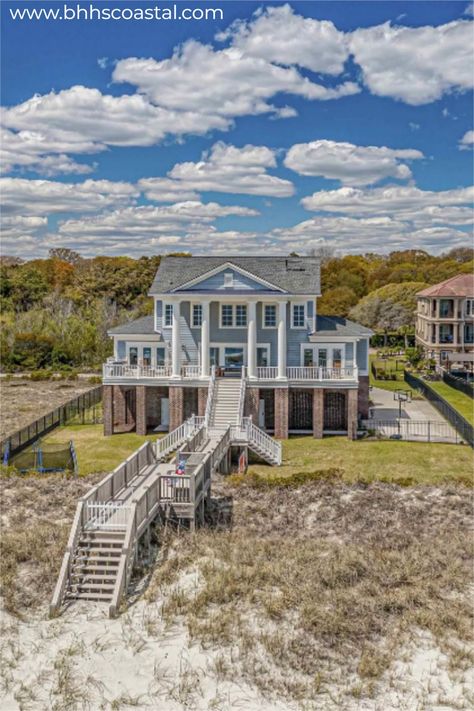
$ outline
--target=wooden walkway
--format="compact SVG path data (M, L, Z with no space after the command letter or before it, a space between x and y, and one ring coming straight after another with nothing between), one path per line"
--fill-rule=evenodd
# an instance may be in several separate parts
M80 599L108 602L110 616L116 615L128 587L133 567L137 559L139 542L145 536L149 538L151 525L169 519L189 522L191 531L195 530L196 523L204 523L205 512L211 497L211 477L217 471L229 471L231 447L249 448L271 464L281 464L281 445L253 424L249 418L240 418L240 424L208 428L206 418L193 416L178 428L154 444L147 442L79 500L57 583L50 606L50 616L56 616L68 601ZM170 460L172 452L178 453Z

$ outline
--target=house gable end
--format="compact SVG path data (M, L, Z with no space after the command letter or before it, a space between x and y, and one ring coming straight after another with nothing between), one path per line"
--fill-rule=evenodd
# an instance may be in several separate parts
M235 293L264 292L287 293L285 290L278 286L252 274L230 262L228 262L208 271L196 278L175 288L172 293L189 292L215 292L232 294Z

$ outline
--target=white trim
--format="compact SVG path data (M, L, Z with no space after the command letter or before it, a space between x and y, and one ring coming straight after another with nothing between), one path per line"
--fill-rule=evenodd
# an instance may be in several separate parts
M143 362L143 352L144 348L151 348L151 366L157 366L156 349L161 347L165 352L165 365L168 364L169 355L167 345L163 342L139 341L126 342L126 351L125 356L127 364L130 364L130 348L137 348L137 363L139 364Z
M243 348L244 364L246 366L248 362L247 353L247 343L235 342L221 342L211 341L209 344L209 349L214 348L219 348L219 366L225 366L225 357L224 359L225 348ZM266 348L268 353L268 358L269 364L271 359L271 343L257 343L255 348Z
M229 261L214 268L197 277L174 288L171 292L172 293L185 289L187 289L191 286L195 285L217 274L230 268L260 284L261 284L276 290L282 293L287 293L285 290L269 282L264 279L253 274Z
M278 328L278 302L270 302L262 302L261 309L261 326L262 330L274 330ZM265 325L265 308L268 306L272 306L275 310L275 326L269 326Z
M189 302L190 306L190 317L189 315L190 322L190 328L195 329L201 329L202 325L203 311L203 302L201 301L191 301ZM200 307L201 309L201 324L197 325L194 322L194 307Z
M333 350L338 349L342 350L341 357L341 368L350 367L350 365L346 363L346 349L345 347L346 343L338 342L334 344L328 343L323 343L313 344L309 342L300 344L300 366L304 368L304 350L313 350L313 366L319 366L319 350L327 350L327 361L326 366L328 369L333 368ZM355 343L353 347L355 351ZM351 365L355 367L353 363Z
M295 300L290 302L290 322L292 330L307 330L307 301ZM300 326L294 326L294 306L304 306L304 325Z
M163 301L162 304L162 328L172 328L173 314L173 306L174 302L168 301ZM166 308L167 306L171 307L171 321L168 325L166 322Z

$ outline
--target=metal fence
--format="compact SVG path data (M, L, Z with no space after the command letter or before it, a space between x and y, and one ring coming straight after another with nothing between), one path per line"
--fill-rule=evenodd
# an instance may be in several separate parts
M474 387L473 383L459 377L457 377L443 370L442 375L443 381L450 386L462 392L472 398L474 398Z
M378 420L374 419L362 420L361 424L363 429L367 434L392 439L409 441L430 442L460 444L463 440L455 429L447 422L419 420L415 420L400 418L394 420Z
M423 380L405 370L404 373L404 379L411 387L421 392L433 405L440 413L452 426L457 432L460 437L472 447L474 447L474 429L472 425L442 397Z
M100 411L100 406L102 399L102 386L98 386L74 398L26 426L13 433L0 442L2 460L8 447L10 456L14 455L57 427L72 421L83 424L89 423L97 420L97 416Z

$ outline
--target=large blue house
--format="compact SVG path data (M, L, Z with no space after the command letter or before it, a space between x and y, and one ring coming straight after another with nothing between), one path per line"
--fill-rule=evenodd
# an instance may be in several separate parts
M210 388L221 379L244 381L244 393L243 414L252 417L254 423L279 438L286 438L289 432L308 432L319 438L325 433L345 432L354 437L358 416L366 417L368 408L368 344L371 331L344 318L318 316L317 300L320 295L320 263L317 257L164 257L149 292L155 303L153 314L111 329L108 334L114 339L114 356L103 366L105 434L134 429L138 432L173 430L192 414L204 415ZM231 407L239 408L237 394Z

